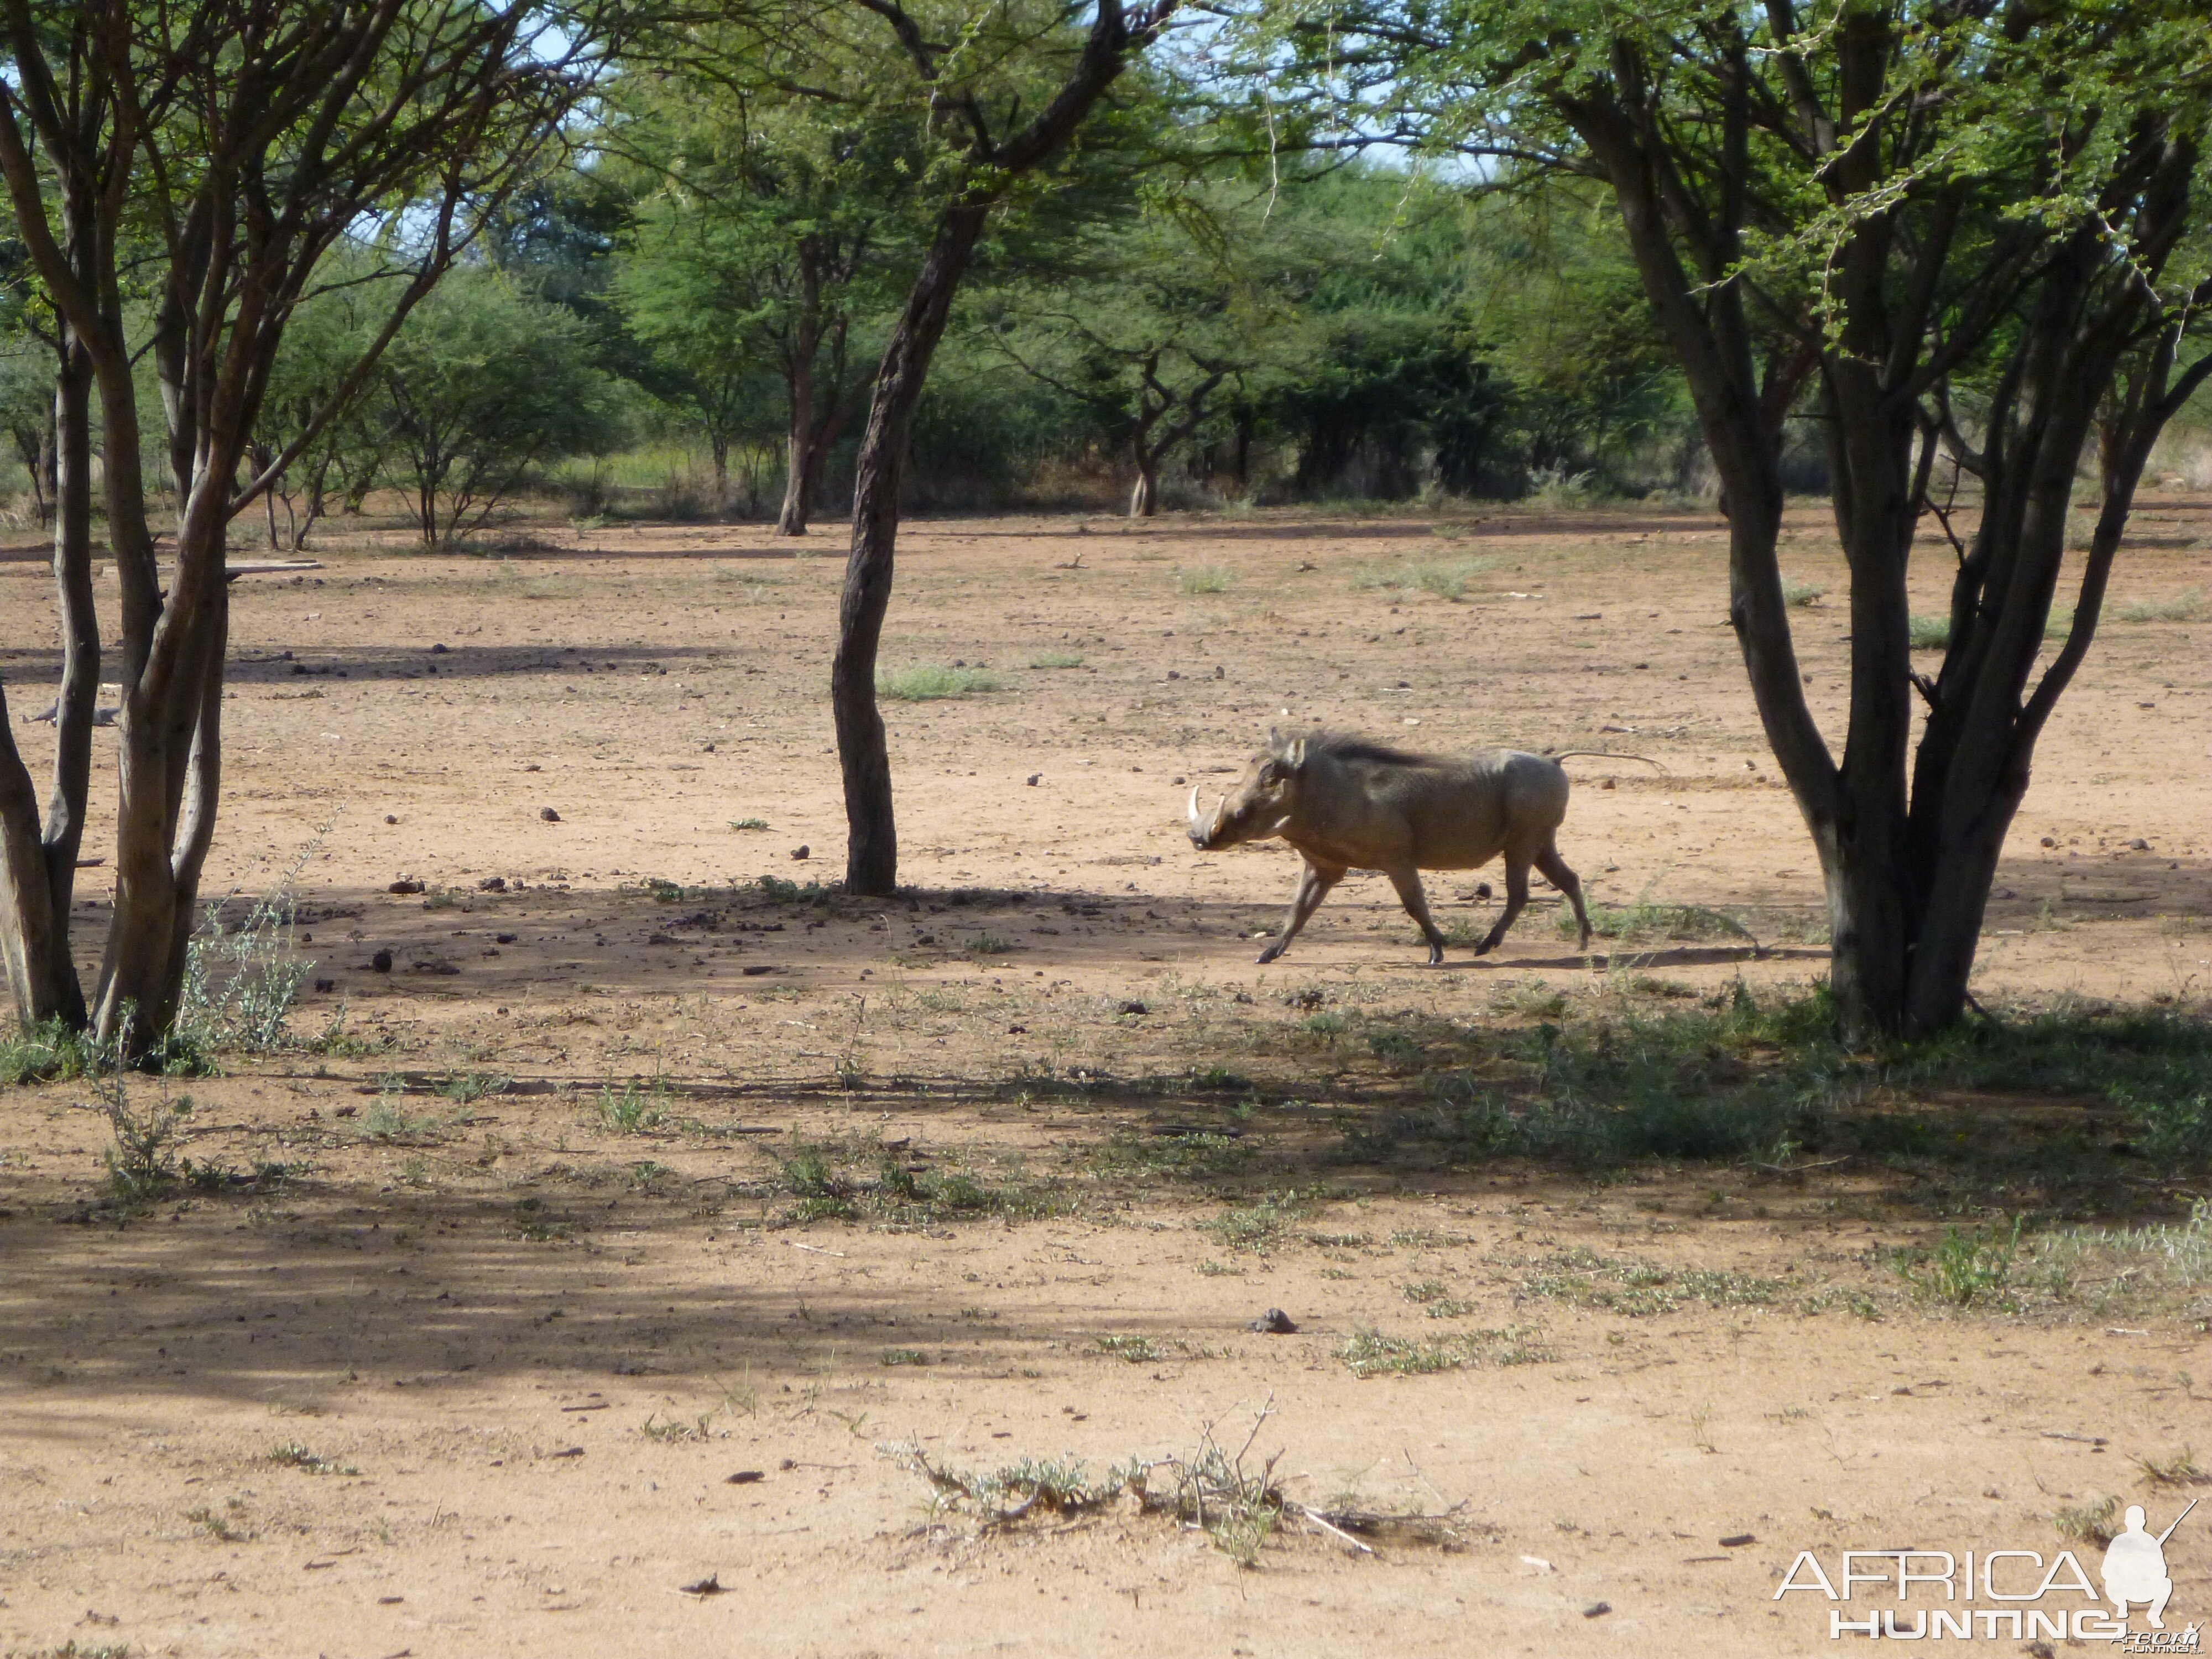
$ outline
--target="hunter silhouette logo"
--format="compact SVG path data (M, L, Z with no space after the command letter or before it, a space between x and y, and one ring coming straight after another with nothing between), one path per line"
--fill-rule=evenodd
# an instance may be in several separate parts
M2145 1528L2146 1511L2141 1505L2130 1505L2124 1513L2125 1529L2113 1538L2104 1556L2101 1574L2107 1595L2123 1622L2128 1619L2130 1603L2146 1603L2148 1623L2155 1629L2165 1629L2163 1614L2173 1587L2164 1560L2163 1546L2199 1500L2192 1499L2165 1531L2153 1537Z

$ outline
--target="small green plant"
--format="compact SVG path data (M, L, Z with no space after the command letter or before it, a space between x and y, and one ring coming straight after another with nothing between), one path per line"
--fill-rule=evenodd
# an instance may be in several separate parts
M650 1413L640 1428L640 1432L647 1437L665 1443L689 1443L706 1441L711 1437L711 1425L714 1412L710 1410L692 1419Z
M2135 1460L2148 1479L2158 1485L2186 1486L2212 1483L2212 1475L2196 1462L2191 1447L2185 1445L2178 1451L2163 1456L2144 1455Z
M1096 1346L1101 1352L1132 1364L1151 1364L1160 1360L1162 1355L1157 1345L1149 1338L1139 1335L1121 1334L1099 1337Z
M611 1133L623 1134L649 1133L661 1129L668 1121L665 1091L659 1085L633 1078L627 1079L619 1093L610 1085L601 1086L598 1108L602 1126Z
M1916 650L1939 650L1948 648L1950 638L1950 622L1948 617L1912 615L1908 621L1910 647Z
M1186 595L1218 594L1227 591L1234 580L1232 573L1224 566L1210 563L1181 568L1176 574L1180 591Z
M301 866L297 865L276 887L254 902L236 927L225 927L220 901L207 906L201 927L187 945L185 975L170 1042L173 1049L204 1052L226 1050L264 1054L288 1045L286 1019L314 964L297 956L291 878ZM301 856L301 865L319 844L319 836Z
M921 1351L910 1348L894 1348L886 1350L880 1356L880 1364L886 1367L922 1367L927 1364L927 1357Z
M1826 590L1822 586L1785 577L1782 582L1782 592L1786 605L1792 607L1804 607L1812 605L1822 598Z
M1061 650L1044 650L1033 654L1028 665L1032 670L1063 670L1084 667L1085 659L1082 653Z
M1898 1270L1911 1290L1925 1298L1965 1308L1980 1303L2004 1304L2024 1218L2015 1216L2008 1231L1993 1224L1962 1232L1957 1226L1947 1227L1945 1238L1931 1250L1908 1250L1899 1253Z
M1012 941L1002 936L986 931L971 935L966 942L965 948L969 953L980 956L1006 953L1016 948Z
M356 1121L355 1134L361 1139L392 1145L412 1145L434 1140L450 1123L447 1115L435 1111L413 1115L405 1110L403 1094L390 1089Z
M359 1468L317 1455L303 1445L295 1443L288 1443L273 1448L268 1455L269 1461L278 1465L296 1468L313 1474L358 1475Z
M1544 1363L1554 1358L1553 1352L1540 1342L1534 1328L1519 1325L1474 1331L1435 1340L1390 1337L1371 1328L1359 1328L1339 1351L1339 1356L1355 1376L1419 1375L1476 1364L1506 1366Z
M1463 1316L1474 1311L1473 1304L1451 1296L1442 1281L1431 1279L1402 1285L1401 1292L1407 1300L1422 1307L1428 1317L1434 1318L1455 1318Z
M26 1083L75 1079L94 1074L103 1066L104 1056L96 1041L88 1033L73 1030L55 1018L26 1030L18 1029L0 1040L0 1085L19 1085Z
M482 1072L457 1070L449 1068L434 1086L436 1093L459 1106L467 1106L480 1099L504 1092L512 1084L512 1079L503 1075Z
M993 674L979 668L923 663L878 670L877 690L880 696L900 701L921 701L954 698L999 690L1002 683Z
M1382 1375L1419 1375L1457 1368L1468 1362L1468 1352L1460 1342L1450 1340L1423 1340L1388 1336L1371 1329L1359 1329L1340 1349L1340 1357L1354 1376L1362 1379Z
M189 1159L179 1159L179 1150L194 1104L190 1095L162 1099L152 1108L142 1110L131 1104L122 1071L111 1069L98 1083L95 1107L108 1120L113 1140L103 1155L111 1195L125 1204L137 1204L167 1193L192 1172Z
M733 831L766 831L770 826L766 819L757 817L750 817L729 822L729 828Z
M253 1534L236 1524L230 1515L204 1506L185 1512L185 1519L220 1542L247 1542ZM238 1499L229 1499L226 1508L234 1511L241 1507Z
M2117 1530L2114 1523L2120 1503L2116 1494L2100 1499L2058 1510L2053 1516L2053 1525L2063 1536L2100 1547L2110 1544Z

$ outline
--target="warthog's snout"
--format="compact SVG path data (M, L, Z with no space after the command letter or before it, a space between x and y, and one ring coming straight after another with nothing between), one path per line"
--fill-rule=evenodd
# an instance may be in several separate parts
M1225 794L1222 797L1210 818L1201 822L1198 805L1198 786L1192 786L1188 803L1188 834L1194 845L1202 850L1207 848L1220 826L1226 803Z

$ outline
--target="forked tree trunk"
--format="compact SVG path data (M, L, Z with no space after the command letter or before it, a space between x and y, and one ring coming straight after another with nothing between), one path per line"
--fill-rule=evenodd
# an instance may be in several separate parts
M2190 310L2163 311L2154 277L2188 228L2196 149L2149 128L2135 131L2133 243L2121 259L2104 224L2084 224L2056 246L2023 222L1974 256L1994 294L1971 338L1930 320L1948 281L1960 204L1937 196L1909 223L1904 204L1855 219L1823 271L1822 292L1840 319L1808 320L1760 367L1742 284L1730 279L1741 253L1741 191L1717 190L1720 217L1686 203L1640 63L1625 44L1613 54L1614 82L1553 95L1607 170L1645 292L1685 370L1729 519L1732 616L1764 727L1821 859L1832 928L1831 985L1843 1034L1859 1042L1938 1030L1964 1011L1985 904L2006 836L2025 794L2037 738L2092 638L2109 568L2149 449L2167 420L2212 373L2212 355L2173 372ZM1832 511L1850 574L1849 713L1841 757L1833 756L1808 708L1776 557L1782 505L1778 432L1808 375L1817 370L1833 476ZM1906 574L1915 537L1927 522L1952 536L1929 490L1940 447L1982 483L1982 513L1970 546L1957 543L1949 644L1933 681L1911 667ZM2073 484L2100 406L2108 408L2101 512L2065 646L2035 674L2062 567ZM1962 367L1984 341L1997 358L1982 450L1973 453L1951 422L1936 337ZM1865 12L1841 38L1863 61L1844 82L1876 85L1891 25ZM1829 161L1838 187L1865 196L1879 186L1880 147L1854 141ZM1915 753L1916 693L1929 713Z
M76 865L82 842L89 781L91 740L100 667L100 651L90 561L90 370L86 354L64 331L54 397L54 566L61 622L63 672L53 713L56 747L48 807L42 825L32 785L0 699L0 950L19 1022L27 1027L53 1018L74 1028L84 1024L88 1009L71 954L70 925Z
M896 889L896 841L888 751L874 682L882 626L891 590L901 493L915 415L925 386L928 365L945 327L951 303L988 216L989 204L963 200L945 210L885 350L858 456L851 549L841 602L839 644L832 665L831 688L848 825L848 890L885 897Z

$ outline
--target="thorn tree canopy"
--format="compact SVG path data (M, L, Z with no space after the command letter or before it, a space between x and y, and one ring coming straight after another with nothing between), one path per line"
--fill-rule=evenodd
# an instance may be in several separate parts
M66 330L65 362L82 362L99 400L107 535L121 586L122 702L115 908L90 1016L102 1039L142 1054L163 1042L174 1017L218 802L227 609L225 550L228 522L275 483L357 391L407 314L558 131L610 45L617 9L466 0L0 0L0 170L32 272ZM82 826L100 645L89 576L88 501L67 454L56 545L65 653L52 803L42 823L29 775L0 708L0 950L21 1018L82 1022L88 1012L69 949L71 874ZM377 240L392 272L386 318L324 409L264 465L248 465L256 419L288 322L342 240ZM157 569L133 363L142 347L151 360L167 422L166 471L178 504L174 568ZM126 331L142 314L151 318L143 339Z
M2212 33L2199 0L1280 0L1261 37L1278 72L1287 58L1333 90L1348 142L1376 135L1464 157L1497 184L1554 169L1601 179L1615 194L1644 289L1686 375L1729 516L1732 619L1767 737L1819 849L1832 927L1832 988L1845 1033L1859 1039L1929 1032L1961 1014L1994 870L2051 714L2088 649L2138 483L2160 429L2207 377L2208 120L2212 118ZM1835 520L1850 572L1850 682L1839 754L1808 705L1777 562L1784 421L1817 421L1830 458ZM1911 666L1906 579L1915 551L1945 561L1950 578L1950 642L1936 674ZM2069 561L2069 516L2085 460L2095 469L2094 528L2080 558ZM2063 578L2075 600L2062 643L2046 649L2045 629Z

